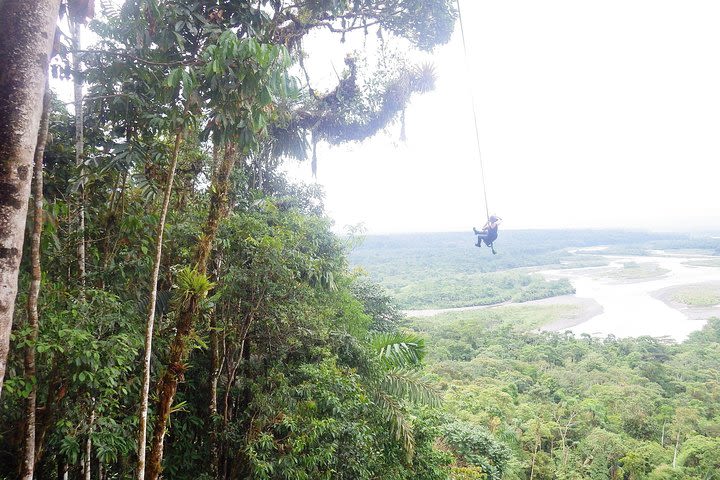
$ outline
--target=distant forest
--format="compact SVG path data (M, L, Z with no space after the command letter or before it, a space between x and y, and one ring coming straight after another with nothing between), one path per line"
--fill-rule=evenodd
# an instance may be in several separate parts
M688 250L711 254L720 254L720 241L711 234L675 234L634 231L568 230L503 230L494 245L499 254L493 255L488 247L475 247L475 238L472 232L426 233L387 235L367 235L350 254L350 263L365 271L374 281L379 282L395 297L403 309L444 308L501 303L507 301L524 301L549 297L574 292L568 281L546 281L532 272L540 267L577 267L602 265L606 261L591 252L570 253L575 249L600 245L607 246L602 254L631 255L645 255L652 250Z
M496 257L486 248L476 249L472 233L452 233L370 236L351 255L352 262L390 290L405 308L431 308L510 301L509 305L491 309L448 312L432 316L405 319L405 327L421 338L427 349L426 370L443 396L442 410L420 409L419 418L441 437L440 445L459 456L450 466L450 478L457 480L483 479L488 480L710 480L720 478L720 319L715 318L681 345L664 338L596 338L568 333L538 332L538 328L572 311L572 304L529 305L515 304L534 294L537 298L565 293L570 285L547 282L532 273L540 268L553 268L604 265L604 257L590 252L570 253L578 248L605 245L602 254L645 255L653 250L718 255L720 240L710 235L693 236L622 232L607 235L594 231L507 231L501 236ZM706 261L708 266L715 265L716 256Z
M666 340L647 337L620 339L611 336L605 339L556 333L528 333L546 316L548 307L516 307L460 313L413 320L410 327L427 340L428 369L444 396L444 412L428 414L428 421L445 434L451 450L462 444L464 462L453 466L454 479L593 480L711 480L720 478L720 321L717 317L679 346Z

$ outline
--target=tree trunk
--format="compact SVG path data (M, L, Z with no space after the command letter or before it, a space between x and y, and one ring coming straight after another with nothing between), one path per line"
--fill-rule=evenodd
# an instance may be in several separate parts
M210 317L210 333L211 369L210 376L209 391L208 426L210 433L210 476L214 479L218 479L220 456L220 446L218 442L218 427L216 419L218 414L218 394L217 390L219 377L221 369L221 361L219 335L217 318L219 313L216 310ZM214 145L213 152L213 170L219 167L219 150L218 145ZM220 278L221 259L218 259L215 265L215 279Z
M23 246L33 161L42 111L42 101L48 70L48 58L52 47L60 0L1 0L0 5L0 98L0 395L4 379L17 287L18 275Z
M674 470L676 467L676 462L679 448L680 436L680 430L678 429L674 451L672 467Z
M192 313L198 311L199 299L195 296L191 296L184 304L178 320L176 335L170 347L170 358L169 363L159 385L158 394L159 398L153 433L152 444L146 468L145 477L151 480L157 480L161 472L164 443L164 436L169 418L173 400L176 392L178 382L183 378L186 341L192 330L193 317Z
M33 226L31 240L31 280L27 305L28 322L30 330L28 337L28 344L25 349L24 366L25 379L32 382L32 388L25 403L25 431L21 475L22 480L33 480L35 457L36 409L37 389L35 355L35 351L39 330L39 323L38 302L41 280L40 248L43 223L43 160L49 125L49 116L51 93L48 85L46 84L41 121L37 142L34 161L33 208Z
M207 221L198 245L198 249L196 253L196 268L199 273L206 274L209 259L217 233L220 221L226 216L227 210L229 183L230 175L236 160L237 154L234 144L226 144L222 160L219 164L216 169L211 187L210 209L208 215Z
M84 476L84 480L91 480L92 462L92 434L94 426L95 416L95 411L93 407L89 421L88 435L86 440L84 457L85 461Z
M148 480L155 480L160 476L164 444L164 437L178 383L183 378L184 364L187 354L186 344L199 310L202 298L197 295L191 295L181 306L176 326L176 335L170 347L170 357L164 374L160 382L158 392L159 396L157 412L150 455L145 474ZM236 159L235 145L226 144L222 161L217 168L210 188L211 194L208 217L196 250L196 271L201 274L206 274L210 256L220 222L226 214L230 174Z
M529 480L533 480L534 476L534 468L537 454L538 450L538 446L536 442L534 448L531 461L531 470Z
M143 480L145 475L146 443L148 402L150 379L150 364L152 348L152 343L157 297L157 286L161 264L164 229L172 191L182 137L182 132L177 132L171 159L169 176L165 188L161 213L157 230L153 271L150 283L151 287L145 334L145 346L143 380L143 388L141 392L141 402L138 432L138 454L136 475L138 480Z
M219 449L217 423L216 419L218 414L217 405L218 398L217 393L218 382L220 370L219 332L218 332L216 315L212 315L210 322L210 339L211 363L209 401L208 417L210 432L210 450L210 474L212 478L216 479L219 471Z
M665 433L666 421L664 421L662 426L661 439L661 445L664 449L664 441Z
M58 480L68 480L69 476L69 465L63 458L61 463L59 459L58 468Z
M117 218L115 214L115 210L117 194L122 176L118 174L113 184L113 186L108 204L107 212L103 221L103 239L99 254L100 260L100 271L103 272L99 280L99 288L103 291L106 287L105 276L108 270L110 261L110 251L112 244L112 231Z
M77 219L77 231L78 239L77 250L78 274L80 285L81 299L83 299L86 282L86 259L85 236L85 212L84 171L83 167L84 159L84 131L82 66L79 53L82 47L81 42L82 24L76 19L70 21L72 32L72 43L73 53L72 57L75 117L75 158L80 178L77 200L78 204Z
M53 424L56 412L60 404L67 392L67 386L62 379L62 375L57 365L53 365L51 372L48 376L47 384L48 388L44 406L36 409L36 433L35 464L37 465L42 459L45 452L44 446L47 434Z

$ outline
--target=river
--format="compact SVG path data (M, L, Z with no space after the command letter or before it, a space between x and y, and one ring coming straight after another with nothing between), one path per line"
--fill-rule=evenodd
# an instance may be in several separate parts
M685 285L720 283L720 267L688 265L689 261L716 258L699 255L677 256L655 251L652 256L603 256L610 262L610 266L569 269L547 270L540 273L549 278L568 278L576 290L575 297L592 299L602 307L600 313L568 329L577 334L587 334L598 336L614 335L618 337L633 337L647 335L655 337L669 337L682 342L691 332L701 329L710 316L720 316L720 305L702 308L702 318L690 314L692 309L683 308L658 298L658 291ZM668 271L651 277L632 280L619 280L616 275L626 263L645 264L652 270L656 266Z
M605 266L546 270L538 272L549 279L567 278L574 286L576 294L528 302L525 305L572 304L578 306L578 315L573 319L564 319L542 328L546 330L562 331L569 330L577 334L587 334L604 337L611 334L617 337L635 337L639 336L668 337L680 342L686 339L691 332L702 329L708 318L715 316L720 317L720 305L699 308L684 306L670 300L673 287L710 284L720 289L720 266L697 266L688 264L693 261L712 260L717 261L720 257L703 255L684 255L672 254L661 251L652 251L650 256L624 256L602 255L603 246L577 250L578 253L592 253L605 258L610 264ZM667 270L645 278L621 280L617 275L627 263L649 267L650 274L654 268ZM411 310L404 312L411 317L433 316L441 313L502 307L507 304L426 310Z

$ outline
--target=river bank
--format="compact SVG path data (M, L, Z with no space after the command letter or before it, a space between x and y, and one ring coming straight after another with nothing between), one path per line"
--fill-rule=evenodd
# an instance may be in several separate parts
M602 306L603 312L569 329L577 334L588 334L596 336L614 335L618 337L653 336L670 338L681 342L691 333L702 328L709 317L720 316L720 307L710 306L696 310L685 308L672 300L675 290L686 285L720 283L720 267L691 265L702 256L657 255L649 256L603 256L611 263L604 270L591 268L543 272L550 278L556 278L558 274L569 279L577 291L574 296L592 298Z
M457 312L462 312L495 309L510 306L535 306L558 305L566 305L574 307L571 311L573 312L572 316L557 319L541 327L541 330L548 331L562 331L571 328L584 322L602 313L603 309L599 303L591 298L584 298L573 295L563 295L559 296L519 303L511 302L504 302L499 304L439 309L413 310L405 310L404 312L408 317L415 318L421 318Z
M409 310L404 313L411 317L427 317L446 313L490 309L513 305L571 305L573 314L549 322L539 329L545 331L562 331L569 330L577 334L587 334L603 337L609 335L624 337L650 336L671 338L682 342L691 332L701 329L710 317L720 317L720 305L689 305L678 301L678 295L689 287L694 286L702 291L720 292L720 267L707 263L708 256L687 254L682 256L676 254L666 255L657 251L652 256L616 256L597 253L598 257L608 261L607 266L544 270L538 272L549 280L568 279L576 290L575 294L517 303L504 302L500 304L429 310Z
M674 286L668 287L652 292L652 296L661 301L670 307L681 312L691 320L705 320L715 316L720 317L720 303L717 299L720 294L720 282L706 282L708 283ZM682 302L677 299L689 292L695 292L698 296L705 292L706 298L710 299L709 305L707 301L698 301L696 305L691 301Z

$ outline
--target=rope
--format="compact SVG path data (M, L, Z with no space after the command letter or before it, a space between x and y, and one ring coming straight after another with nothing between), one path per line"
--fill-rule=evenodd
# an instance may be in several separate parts
M476 110L472 87L469 85L468 87L472 110L473 118L473 123L475 131L477 152L480 164L481 176L486 211L486 215L489 221L489 212L485 179L484 169L479 132L478 127ZM460 1L456 0L460 29L462 40L465 63L468 81L470 78L470 71L465 36L460 5Z

